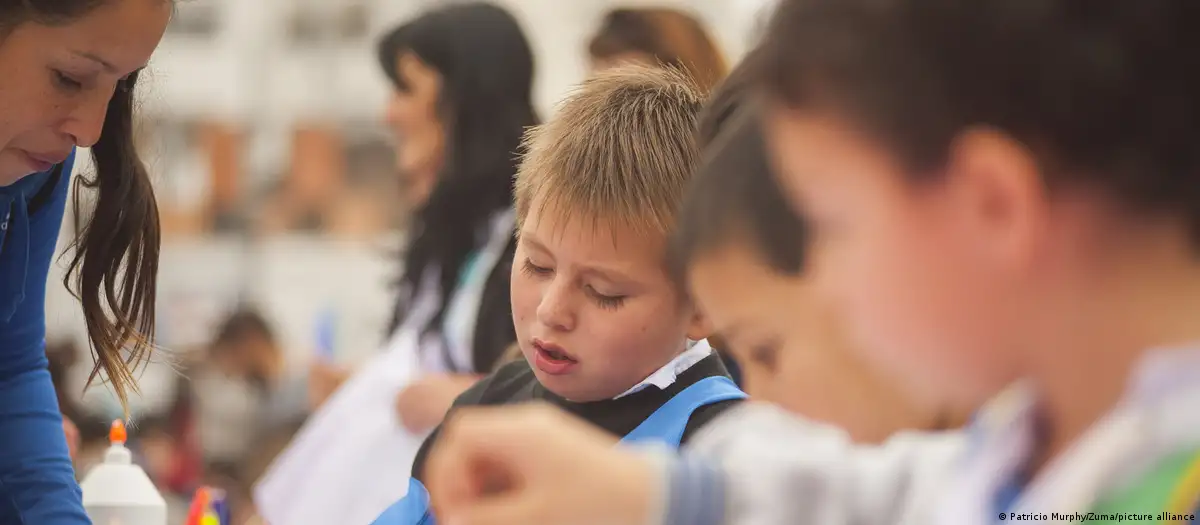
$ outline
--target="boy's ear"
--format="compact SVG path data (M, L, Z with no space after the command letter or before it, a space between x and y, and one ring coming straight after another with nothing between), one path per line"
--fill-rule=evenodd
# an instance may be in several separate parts
M694 341L700 341L714 335L713 328L707 316L698 308L693 307L692 316L688 328L687 337Z

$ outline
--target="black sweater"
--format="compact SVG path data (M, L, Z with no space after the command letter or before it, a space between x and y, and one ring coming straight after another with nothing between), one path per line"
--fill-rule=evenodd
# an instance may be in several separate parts
M451 411L458 407L512 404L533 401L547 402L591 423L617 437L622 437L632 431L661 406L688 386L708 377L729 375L719 356L713 353L686 370L665 390L652 386L617 399L580 403L572 402L554 394L541 385L526 360L522 359L508 364L478 382L455 400ZM728 400L697 408L689 420L682 438L684 444L700 427L743 400ZM423 482L423 467L430 448L437 438L439 427L423 443L414 460L411 476Z

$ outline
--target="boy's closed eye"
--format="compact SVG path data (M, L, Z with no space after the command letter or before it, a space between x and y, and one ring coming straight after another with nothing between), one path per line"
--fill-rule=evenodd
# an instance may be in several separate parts
M736 359L744 363L758 365L772 372L777 371L780 349L782 345L782 339L777 336L765 336L751 328L746 323L734 322L717 331L722 339L727 342Z
M604 294L591 285L584 285L587 292L602 308L615 309L622 306L626 297L622 295Z
M739 340L728 338L735 355L739 359L762 367L771 372L775 372L777 370L781 344L779 338L768 338L753 340L746 338Z
M844 228L844 223L837 212L828 212L814 207L814 209L805 209L804 214L805 234L810 237L826 237L833 233L837 233Z
M529 258L525 258L521 266L522 272L530 276L548 276L552 274L553 270L547 267L534 264Z
M748 357L751 361L765 367L773 372L777 370L779 354L779 345L777 341L768 341L763 343L753 345L749 348Z
M584 284L583 287L586 294L599 306L606 309L613 309L620 308L623 304L628 295L605 292L591 284ZM536 264L530 259L526 257L521 266L522 272L532 277L543 278L553 275L554 271L552 268Z

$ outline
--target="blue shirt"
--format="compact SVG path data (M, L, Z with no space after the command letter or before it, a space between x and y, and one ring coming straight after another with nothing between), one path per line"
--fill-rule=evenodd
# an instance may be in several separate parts
M60 413L45 354L45 295L49 270L63 218L74 157L73 153L62 165L61 175L56 180L50 172L26 176L8 187L0 187L0 524L72 525L91 524L82 507L82 497L69 456ZM30 210L31 201L45 188L48 192L38 199L36 209Z

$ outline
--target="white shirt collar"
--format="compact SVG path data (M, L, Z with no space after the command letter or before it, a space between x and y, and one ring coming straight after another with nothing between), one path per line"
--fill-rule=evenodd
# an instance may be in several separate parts
M640 391L652 386L665 390L676 381L679 375L707 357L714 352L706 339L690 344L687 350L681 353L665 365L628 390L613 399L618 399Z

